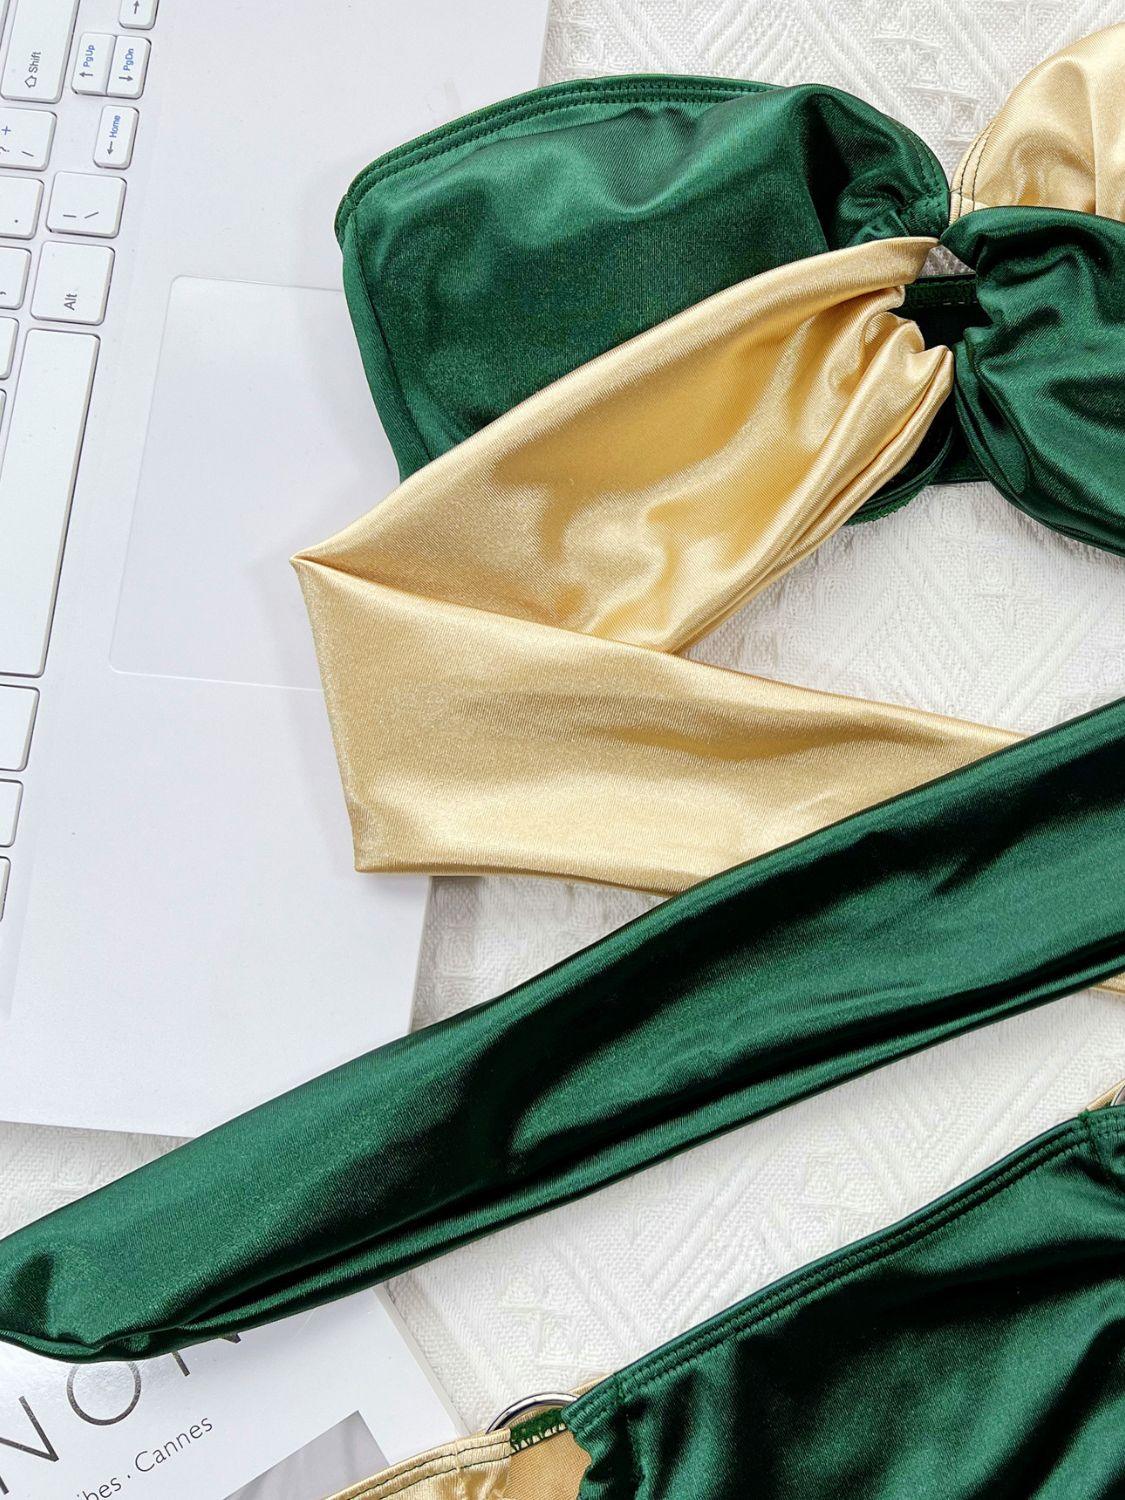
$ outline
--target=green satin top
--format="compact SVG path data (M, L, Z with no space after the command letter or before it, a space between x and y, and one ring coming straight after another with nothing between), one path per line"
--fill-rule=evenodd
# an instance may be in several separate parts
M687 307L764 270L828 250L904 235L940 235L949 218L949 187L933 152L911 131L847 93L816 85L783 88L734 80L639 75L565 83L533 91L464 117L378 158L354 181L336 216L347 297L369 383L404 477L568 371Z
M989 186L972 151L958 176L952 224L949 185L933 153L912 131L848 94L822 86L777 87L734 80L640 75L563 83L490 106L392 151L359 174L336 215L347 297L369 384L404 478L566 373L705 298L764 271L830 251L900 236L934 236L970 273L907 286L902 312L919 323L928 341L956 348L956 389L919 451L852 519L869 520L895 510L931 483L986 477L1017 507L1062 533L1120 553L1123 521L1121 412L1125 389L1120 343L1125 317L1125 229L1116 195L1117 162L1099 140L1115 101L1102 81L1072 86L1056 121L1039 109L1043 149L1108 182L1088 201L1068 183L1039 182L992 207L971 195ZM1098 38L1109 78L1123 40L1117 27Z

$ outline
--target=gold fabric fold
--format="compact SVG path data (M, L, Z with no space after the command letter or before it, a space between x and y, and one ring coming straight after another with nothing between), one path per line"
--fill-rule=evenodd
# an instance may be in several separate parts
M559 1424L542 1433L526 1436L519 1430L502 1430L456 1440L394 1466L337 1494L331 1500L387 1500L400 1495L405 1500L576 1500L589 1458L566 1428Z
M536 872L668 893L957 767L1011 741L1007 732L802 689L700 664L672 655L714 626L839 528L914 452L951 387L951 352L924 348L918 328L893 312L933 244L928 238L879 241L780 267L713 297L555 383L418 473L352 527L294 559L310 611L360 869Z
M1010 205L1029 205L1086 212L1125 221L1125 22L1082 39L1040 64L1019 84L992 122L977 136L952 179L951 219L957 219L977 208Z

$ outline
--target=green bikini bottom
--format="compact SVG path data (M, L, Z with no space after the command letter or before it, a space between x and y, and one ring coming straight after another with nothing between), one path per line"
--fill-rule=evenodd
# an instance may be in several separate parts
M728 1500L985 1500L1108 1500L1125 1495L1125 1108L1107 1108L1061 1125L906 1221L791 1275L613 1376L564 1410L565 1424L591 1458L581 1500Z
M346 1492L346 1500L770 1500L1110 1500L1125 1492L1125 1108L1100 1108L1061 1125L903 1222L771 1285L564 1404L543 1405L526 1419L412 1459Z

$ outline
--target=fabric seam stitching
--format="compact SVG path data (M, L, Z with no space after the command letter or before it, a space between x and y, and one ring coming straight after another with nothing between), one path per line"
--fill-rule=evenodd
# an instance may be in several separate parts
M775 91L780 86L748 80L697 80L690 83L676 81L669 86L633 83L629 80L592 80L580 81L538 108L528 108L541 94L534 92L492 107L476 123L439 140L423 141L400 158L382 157L365 170L373 175L360 174L358 192L353 182L344 198L350 210L342 222L356 209L370 190L400 173L439 159L462 146L474 144L497 134L514 123L544 118L576 106L592 95L620 102L641 102L652 100L674 103L687 103L706 100L726 102L745 95Z
M1076 1149L1085 1133L1083 1122L1071 1121L1062 1140L1045 1145L952 1204L932 1206L912 1222L885 1232L878 1242L834 1258L832 1264L767 1297L740 1315L734 1315L669 1356L630 1378L627 1372L620 1372L619 1383L622 1396L639 1394L654 1382L688 1367L726 1337L741 1337L800 1305L803 1301L844 1283L860 1270L866 1269L918 1244L992 1200L1052 1160Z

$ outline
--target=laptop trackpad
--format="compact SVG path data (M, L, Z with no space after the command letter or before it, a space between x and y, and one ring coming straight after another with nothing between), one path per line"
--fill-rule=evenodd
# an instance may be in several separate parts
M172 287L112 652L113 666L122 671L262 684L316 687L319 679L298 584L287 560L293 552L338 530L391 491L398 472L369 395L342 292L180 277Z

